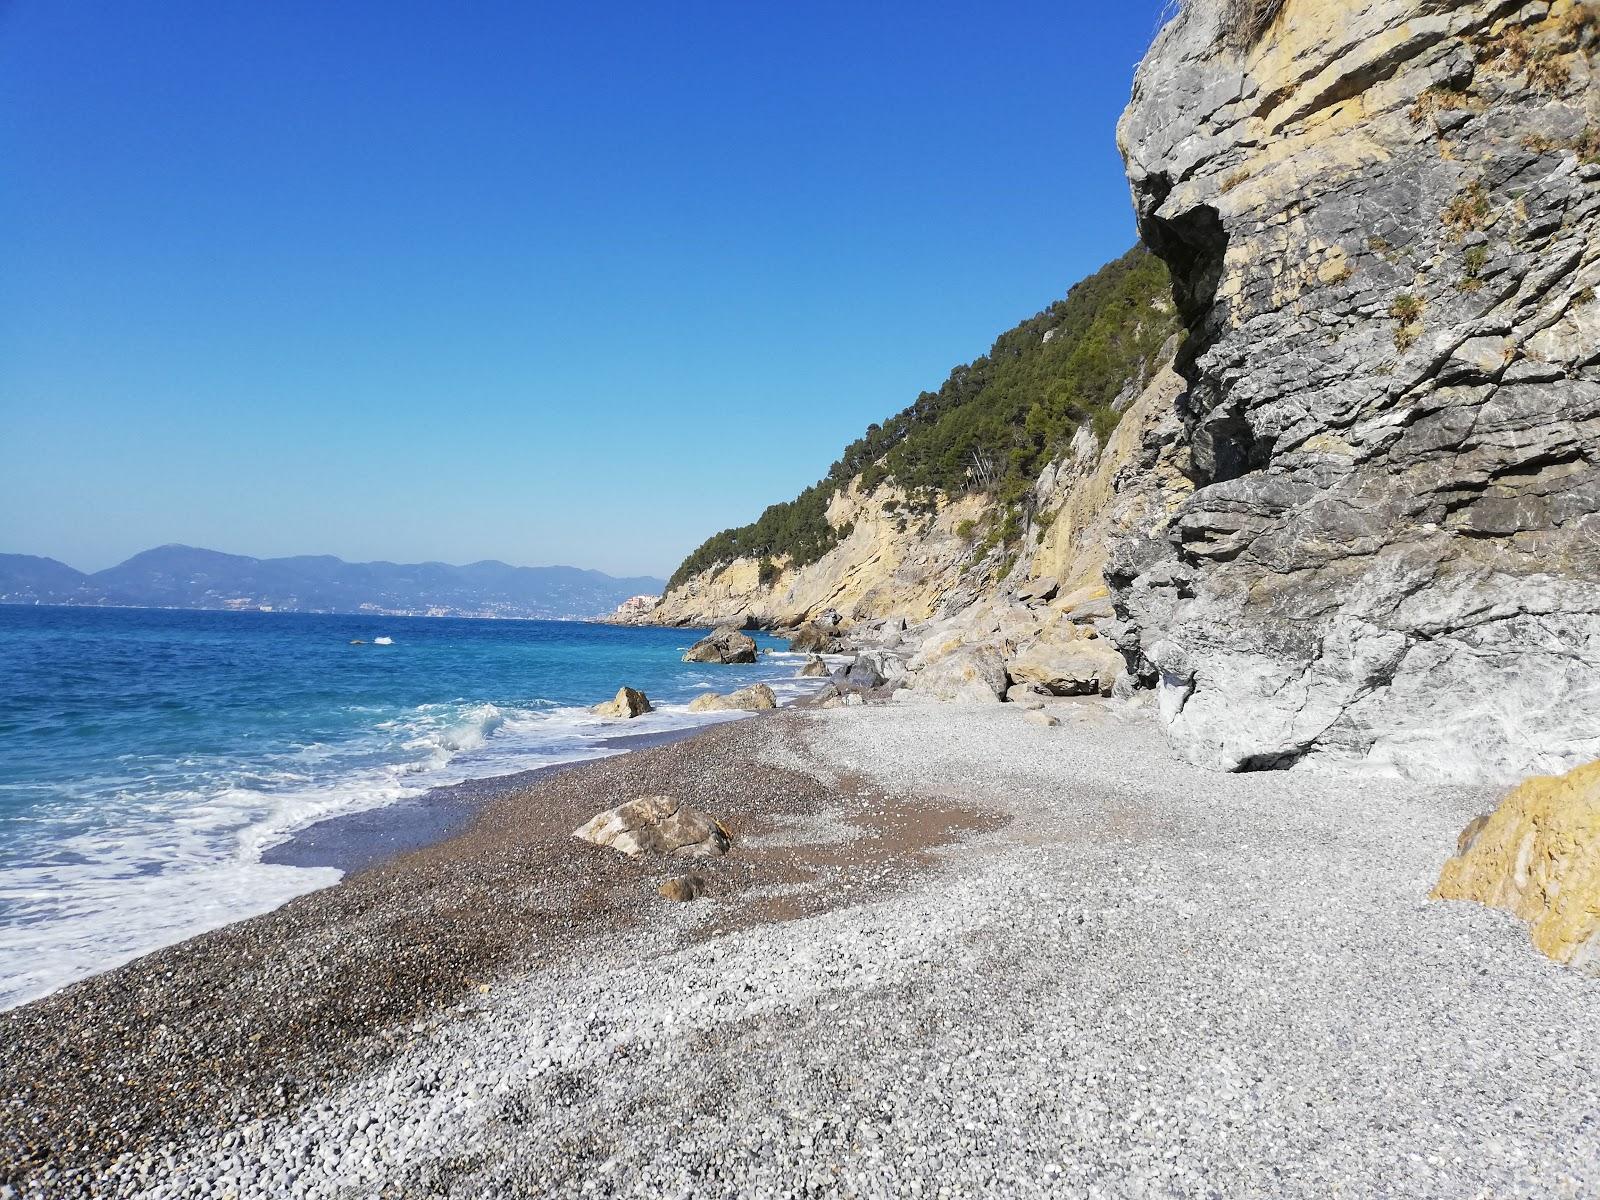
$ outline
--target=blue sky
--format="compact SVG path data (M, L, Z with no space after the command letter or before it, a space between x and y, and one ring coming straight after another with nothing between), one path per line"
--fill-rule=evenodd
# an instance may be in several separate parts
M846 443L1135 240L1113 129L1163 2L919 5L164 2L125 4L0 0L0 229L0 550L45 554L94 570L156 543L179 541L242 553L552 563L665 574L700 540L815 481Z

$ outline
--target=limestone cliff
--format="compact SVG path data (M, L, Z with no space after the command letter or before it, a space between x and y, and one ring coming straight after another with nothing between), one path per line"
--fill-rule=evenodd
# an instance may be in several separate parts
M937 514L913 525L898 513L905 493L890 484L863 492L859 478L830 499L827 516L834 528L847 531L837 546L815 562L796 568L781 559L773 564L780 573L763 583L760 560L742 557L692 577L670 591L648 617L653 624L702 625L751 620L766 626L792 625L830 608L850 617L866 618L894 613L916 620L932 615L940 597L960 575L973 555L973 537L954 532L965 521L975 527L987 511L981 497L967 496L941 506Z
M893 615L918 621L962 607L1033 567L1037 550L1053 573L1099 581L1105 542L1084 533L1116 491L1108 476L1079 494L1072 491L1107 441L1132 449L1124 414L1165 371L1163 385L1139 411L1139 420L1159 409L1169 442L1177 433L1170 406L1176 379L1168 370L1179 326L1166 265L1138 246L1074 285L1066 296L998 336L987 353L952 370L944 382L851 443L818 482L792 499L771 505L749 524L717 532L684 558L661 604L637 618L649 623L714 624L736 618L780 627L834 609L847 621Z
M1258 5L1196 0L1157 37L1118 131L1144 240L1167 261L1189 337L1179 356L1182 466L1197 485L1167 536L1123 542L1112 566L1119 641L1145 680L1160 689L1173 745L1193 760L1230 769L1288 766L1330 756L1436 776L1509 778L1567 769L1600 755L1600 218L1600 6L1568 0L1292 0Z
M831 499L827 519L846 534L818 561L797 568L776 561L777 574L762 583L760 561L744 557L694 576L672 590L644 618L651 623L697 625L752 621L771 627L792 626L832 609L849 623L896 616L914 624L960 612L1029 578L1052 577L1063 597L1086 591L1103 596L1106 549L1117 537L1147 536L1164 526L1190 486L1173 464L1170 449L1179 434L1173 406L1182 381L1164 365L1142 391L1129 390L1126 410L1104 445L1087 426L1079 431L1066 455L1049 466L1034 484L1030 507L1033 515L1017 546L985 545L986 534L1001 516L987 496L976 492L943 501L934 515L906 517L904 491L889 483L864 492L858 479Z

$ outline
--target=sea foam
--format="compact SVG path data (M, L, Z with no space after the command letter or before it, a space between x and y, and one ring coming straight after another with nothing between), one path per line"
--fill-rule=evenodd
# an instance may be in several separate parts
M93 720L61 721L72 705L59 701L57 723L41 734L52 753L16 752L0 778L0 816L7 819L0 856L0 1007L13 1006L162 946L263 911L339 879L338 871L264 863L262 854L318 821L391 805L439 787L614 754L618 734L661 732L737 719L741 713L687 713L687 700L708 686L724 692L760 679L788 700L816 683L795 680L789 655L741 669L681 664L688 632L557 629L528 649L495 622L417 622L382 656L346 647L355 630L286 617L266 629L293 631L292 659L273 639L257 644L244 621L215 628L191 614L76 617L112 628L96 631L110 662L87 645L74 652ZM603 699L623 680L652 690L657 710L633 721L602 720L582 705L545 698L504 699L527 676ZM194 667L195 645L131 646L118 625L175 625L209 656ZM435 689L480 681L496 698L455 697L397 707L384 698L389 690ZM459 626L446 650L469 661L429 658L430 640L442 626ZM65 675L60 664L44 659L34 674L41 691ZM153 672L149 663L175 653L171 680ZM116 706L98 700L113 684L125 690Z

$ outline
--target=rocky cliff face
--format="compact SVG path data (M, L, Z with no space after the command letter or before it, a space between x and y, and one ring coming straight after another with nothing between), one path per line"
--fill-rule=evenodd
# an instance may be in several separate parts
M759 560L744 557L692 577L671 591L642 620L651 624L706 625L752 620L766 626L791 625L831 608L849 618L869 618L894 614L921 621L934 613L942 597L971 565L974 537L955 532L966 521L975 529L986 513L981 497L967 496L946 505L930 519L909 520L898 512L905 495L890 484L863 492L858 481L831 498L827 518L836 529L850 529L839 545L818 561L796 569L777 562L780 574L763 582Z
M1162 32L1141 68L1119 134L1143 237L1173 268L1176 298L1192 333L1177 362L1183 376L1181 466L1197 485L1166 537L1124 540L1111 566L1120 645L1160 695L1172 742L1192 760L1230 769L1291 766L1331 756L1437 776L1506 778L1567 769L1600 755L1600 236L1600 5L1440 0L1296 0L1243 6L1197 0ZM1265 28L1240 26L1245 9L1260 12Z

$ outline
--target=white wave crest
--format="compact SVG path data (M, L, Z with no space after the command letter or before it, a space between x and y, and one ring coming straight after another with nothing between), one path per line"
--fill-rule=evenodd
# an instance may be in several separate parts
M688 713L686 704L660 704L655 712L628 722L600 719L585 708L532 699L516 705L467 700L421 705L401 713L375 707L356 710L377 718L353 741L307 743L272 757L242 749L238 756L187 764L181 785L156 792L85 780L82 786L101 794L115 815L57 839L49 857L0 876L0 904L10 923L0 951L0 1008L10 1007L154 949L277 906L294 896L337 881L338 871L266 864L262 852L323 819L387 806L434 788L619 753L617 735L697 728L747 716L742 713ZM789 674L798 655L779 654L772 673L680 677L680 686L690 692L712 685L723 691L764 679L783 703L814 690L818 681Z

